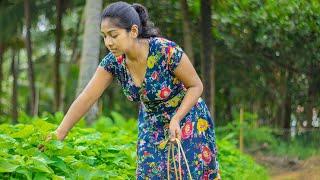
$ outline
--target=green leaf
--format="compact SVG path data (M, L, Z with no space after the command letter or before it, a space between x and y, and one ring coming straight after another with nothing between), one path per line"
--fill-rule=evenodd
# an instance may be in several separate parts
M31 180L32 178L32 172L28 169L27 169L24 167L21 167L17 168L16 172L22 174L26 176L27 180Z
M65 178L66 177L62 176L53 175L52 178L52 180L65 180Z
M47 164L40 159L35 157L31 157L30 159L30 163L32 163L31 166L34 170L36 170L40 172L44 172L49 174L53 174L54 172L51 168L47 166Z
M39 119L40 120L33 121L32 124L37 127L38 130L44 133L50 132L51 131L55 129L56 127L56 125L49 123L43 120Z
M34 127L31 125L25 125L25 127L18 132L11 134L11 137L16 138L26 138L30 136L30 135L34 133Z
M13 172L20 166L16 164L14 164L5 159L2 159L1 157L0 162L0 172Z
M68 174L69 171L68 170L66 163L61 159L57 157L53 157L52 160L54 160L54 163L53 163L49 165L54 166L58 168L63 172L66 174Z
M50 176L49 176L46 174L41 172L37 172L39 173L36 173L34 178L32 179L35 180L50 180L51 179Z

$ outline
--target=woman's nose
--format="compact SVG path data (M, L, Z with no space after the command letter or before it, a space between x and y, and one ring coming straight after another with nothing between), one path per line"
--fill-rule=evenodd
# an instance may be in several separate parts
M104 43L105 41L105 45L109 50L111 46L112 48L112 42L110 38L109 37L105 37Z

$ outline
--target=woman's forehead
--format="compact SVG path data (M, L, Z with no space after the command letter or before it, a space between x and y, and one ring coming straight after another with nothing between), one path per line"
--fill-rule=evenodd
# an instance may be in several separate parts
M112 21L109 21L111 20L107 18L105 19L101 22L101 31L106 32L104 33L108 33L110 32L119 30L121 28L116 27Z

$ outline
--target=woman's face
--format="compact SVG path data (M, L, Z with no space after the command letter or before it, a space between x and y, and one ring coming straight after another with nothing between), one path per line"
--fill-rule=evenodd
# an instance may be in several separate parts
M101 21L101 32L104 39L105 46L117 57L121 56L123 54L129 50L133 42L133 41L136 37L135 29L135 25L134 24L130 32L127 32L125 29L116 27L109 18L107 18Z

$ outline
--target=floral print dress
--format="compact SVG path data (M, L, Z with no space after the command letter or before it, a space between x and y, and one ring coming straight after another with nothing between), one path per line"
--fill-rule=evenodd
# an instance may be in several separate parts
M168 146L166 143L169 137L169 125L171 117L175 114L185 95L187 90L179 79L173 73L182 57L183 51L176 43L162 37L151 37L149 40L149 48L146 72L142 85L140 87L135 85L132 77L125 63L126 58L125 55L115 57L111 52L104 57L99 65L112 74L121 86L126 97L131 101L139 103L138 126L137 155L137 160L136 179L167 179L167 160ZM182 131L181 138L181 143L187 159L193 179L220 179L219 170L219 166L217 158L217 150L215 140L214 122L206 105L203 99L200 97L197 102L188 113L180 122L180 126ZM182 173L183 179L188 179L188 172L185 162L181 158ZM175 179L174 171L173 160L171 160L170 178ZM175 148L175 154L177 154L177 148ZM175 157L177 165L177 157Z

